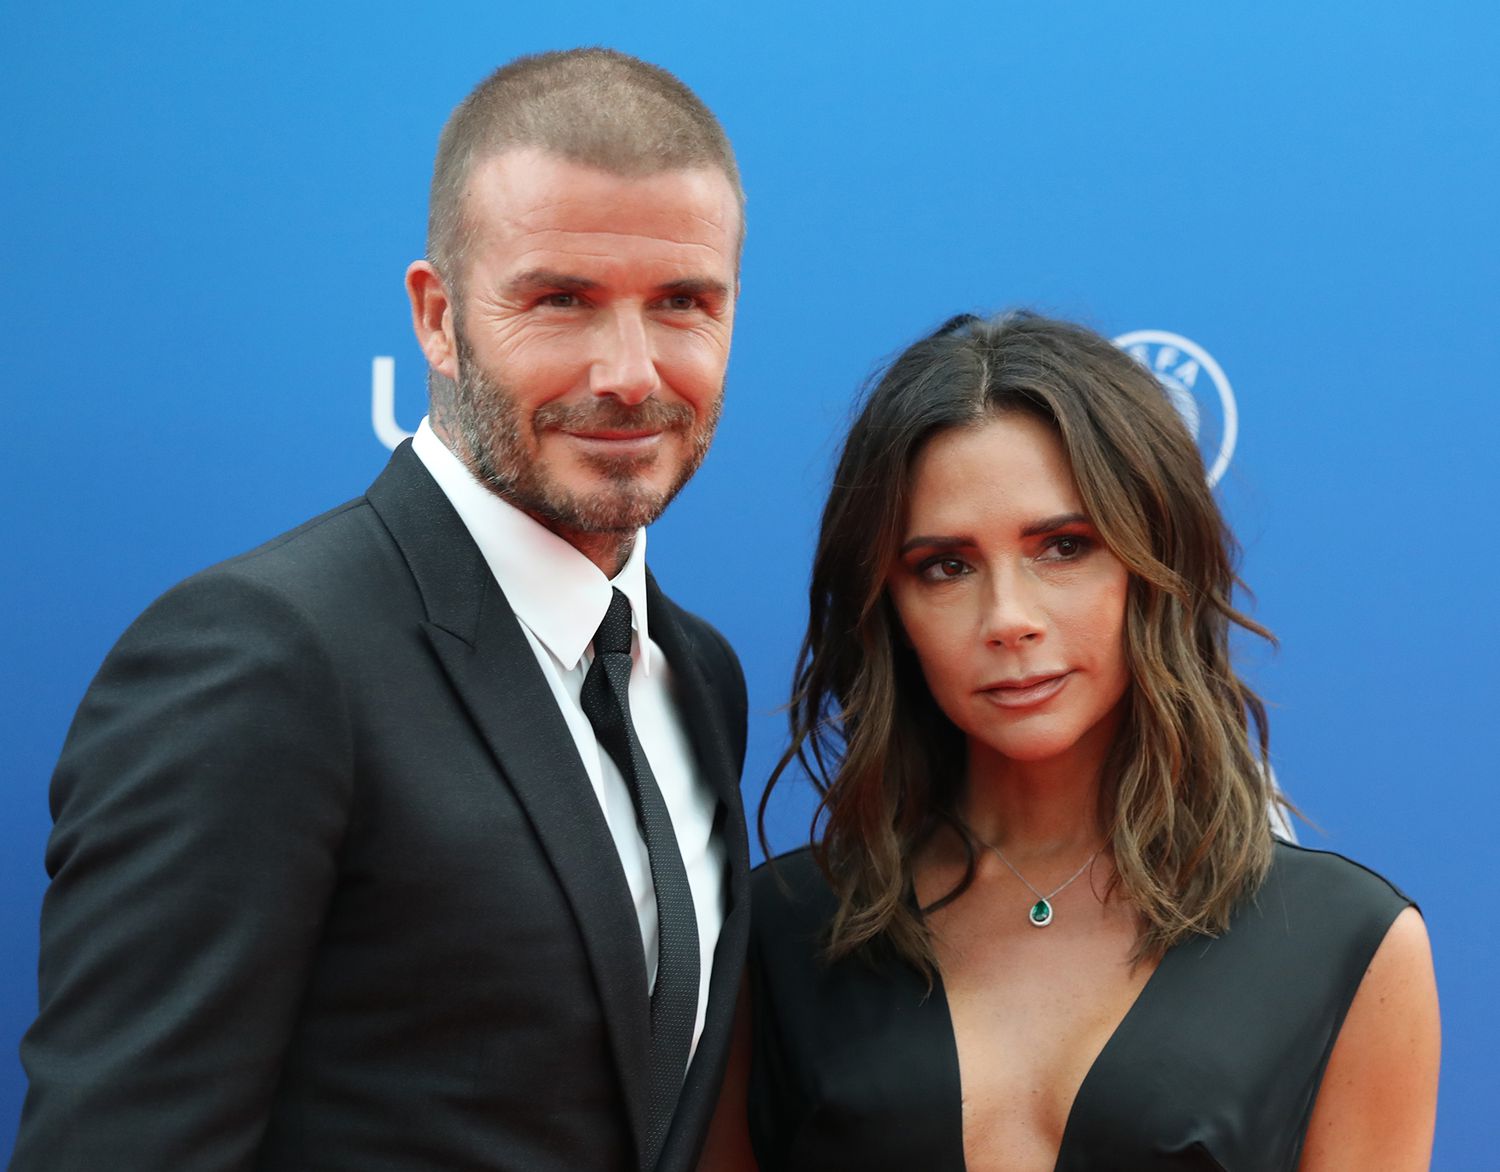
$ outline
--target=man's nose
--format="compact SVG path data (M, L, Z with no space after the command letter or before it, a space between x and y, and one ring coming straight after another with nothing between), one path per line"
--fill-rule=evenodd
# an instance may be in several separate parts
M1025 644L1038 642L1044 635L1046 627L1044 608L1040 596L1040 586L1026 569L1020 566L1004 566L992 577L986 597L983 617L984 637L987 643L1015 649Z
M629 405L634 405L648 398L659 389L660 383L649 325L640 309L630 306L602 316L596 341L598 349L590 368L590 389L595 395L612 396Z

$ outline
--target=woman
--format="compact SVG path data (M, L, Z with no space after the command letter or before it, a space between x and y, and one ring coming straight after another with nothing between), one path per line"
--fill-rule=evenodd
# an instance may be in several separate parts
M732 1071L705 1168L751 1167L749 1138L761 1170L1032 1169L1422 1169L1429 1163L1438 1069L1437 1007L1428 942L1416 908L1385 880L1342 858L1272 840L1264 706L1229 663L1231 629L1268 634L1234 607L1233 542L1212 498L1194 442L1152 375L1104 339L1073 325L1020 314L991 321L960 317L900 355L871 393L847 440L822 522L786 759L803 765L821 792L818 841L758 872L749 992L753 1060Z

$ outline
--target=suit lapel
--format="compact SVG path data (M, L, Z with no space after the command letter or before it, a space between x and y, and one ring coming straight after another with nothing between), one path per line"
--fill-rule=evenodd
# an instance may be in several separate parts
M694 644L655 582L648 575L648 610L650 634L670 662L676 685L675 698L693 744L702 779L709 784L720 801L717 825L724 837L729 874L727 907L711 969L706 1020L658 1167L664 1169L690 1166L715 1104L727 1054L749 932L748 840L739 787L740 769L724 714L731 703L720 683L705 674L706 656Z
M690 735L702 777L710 786L721 803L739 805L739 770L730 746L730 733L724 717L725 704L716 702L723 690L704 673L704 653L696 647L676 617L675 608L665 597L648 571L647 580L648 619L651 638L659 645L670 665L677 683L674 697Z
M428 620L422 625L444 670L530 820L575 914L600 996L640 1163L646 1113L644 1093L650 1018L645 963L635 908L617 851L570 732L517 619L460 519L414 454L403 443L367 496L405 556L425 602Z

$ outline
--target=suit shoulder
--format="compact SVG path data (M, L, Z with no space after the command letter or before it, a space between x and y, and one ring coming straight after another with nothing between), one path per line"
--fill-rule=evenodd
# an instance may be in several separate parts
M317 516L246 551L196 572L166 592L153 606L171 605L185 597L214 596L275 598L319 626L335 624L355 599L362 611L394 603L412 588L403 554L366 498L356 498Z
M739 659L732 646L720 630L701 616L684 608L662 593L660 599L672 618L679 626L685 635L701 653L716 654L735 674L743 674Z
M392 545L382 524L365 497L358 497L324 512L250 549L207 568L195 576L233 575L294 582L340 565L367 559L372 551Z
M305 673L332 670L331 647L341 642L338 633L368 631L367 617L381 609L401 606L414 589L395 544L389 540L373 511L358 498L312 519L252 549L194 573L160 594L127 626L106 657L105 666L122 664L122 657L147 655L155 673L199 665L215 652L281 654L297 661Z

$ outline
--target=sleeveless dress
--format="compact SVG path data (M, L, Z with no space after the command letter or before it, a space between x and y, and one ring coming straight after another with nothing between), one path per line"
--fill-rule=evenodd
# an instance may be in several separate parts
M1147 1172L1203 1169L1236 1172L1295 1169L1321 1076L1345 1014L1371 959L1395 917L1412 902L1383 878L1342 856L1277 842L1270 873L1258 894L1234 912L1229 929L1218 938L1195 937L1169 950L1089 1071L1070 1110L1056 1165L1057 1172ZM750 962L755 1030L749 1105L751 1131L761 1172L964 1172L959 1065L947 1002L940 980L928 994L924 979L905 962L848 957L829 967L821 958L822 939L836 903L806 849L759 867L753 877L753 923Z

